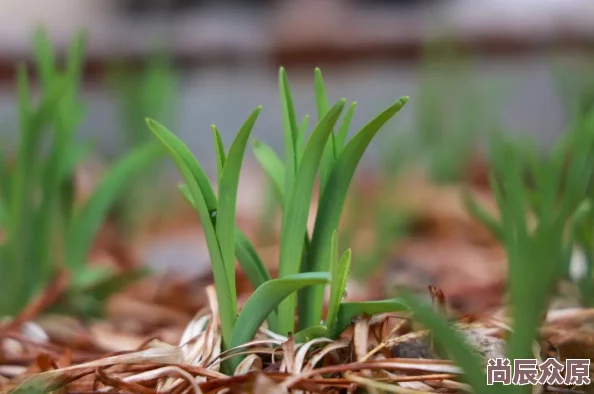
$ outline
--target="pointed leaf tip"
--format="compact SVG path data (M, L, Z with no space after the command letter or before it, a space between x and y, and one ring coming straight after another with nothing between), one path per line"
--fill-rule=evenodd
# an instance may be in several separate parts
M148 117L146 117L145 120L148 126L151 127L157 124L159 123L152 118Z

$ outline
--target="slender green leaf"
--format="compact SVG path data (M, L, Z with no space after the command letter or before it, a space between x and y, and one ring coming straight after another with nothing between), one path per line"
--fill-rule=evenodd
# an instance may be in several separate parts
M27 200L27 185L26 180L31 178L35 175L29 167L34 156L35 144L35 137L31 132L31 123L32 113L29 82L26 67L22 64L17 67L17 89L19 113L19 134L21 138L17 159L12 172L13 176L10 183L11 195L9 203L11 206L11 214L9 220L9 226L7 230L7 236L10 238L14 236L18 238L18 222L23 217L21 213L23 206ZM11 256L17 261L19 260L18 256Z
M66 263L69 268L75 271L79 270L86 262L88 252L95 235L104 218L115 199L125 188L130 179L142 171L147 162L160 153L160 147L152 142L150 142L134 150L116 163L101 180L94 193L77 214L69 227L66 239Z
M303 155L302 161L295 178L295 182L291 185L283 212L281 231L279 266L279 277L289 276L300 272L301 259L306 231L307 219L311 202L314 184L319 167L324 146L333 126L336 122L345 103L344 98L332 107L318 124L309 139ZM283 302L279 309L279 329L281 334L294 331L293 320L295 315L296 301L295 296L291 296Z
M371 316L376 314L396 312L404 311L408 311L408 308L403 299L389 299L385 300L360 302L342 302L340 305L339 310L331 331L329 331L330 338L336 338L340 336L352 322L354 318L362 315Z
M54 50L46 30L40 28L35 31L33 39L34 52L34 56L42 87L43 86L49 86L56 71L55 58Z
M296 333L293 338L296 343L300 343L307 342L313 339L318 338L327 337L329 332L328 328L324 325L315 326L309 327Z
M69 148L65 154L64 160L61 161L60 174L61 179L67 178L69 176L74 173L75 169L79 167L85 159L89 157L93 149L91 145L76 145L72 144Z
M253 152L257 160L264 170L272 182L279 205L283 207L284 200L285 178L285 169L283 163L271 147L257 140L254 140L253 145Z
M96 267L88 267L87 269L81 270L76 271L72 279L72 290L82 290L89 287L94 286L101 282L108 280L113 277L116 273L112 267L106 266L100 266Z
M68 156L68 144L70 136L61 118L57 116L54 123L52 141L49 156L45 162L41 171L42 175L39 180L42 198L40 203L39 210L35 218L36 235L35 240L36 245L31 250L31 262L38 261L48 261L42 266L38 267L37 274L45 278L52 277L56 266L55 258L57 250L52 245L60 244L63 230L64 223L57 223L60 219L57 212L61 210L62 196L62 185L64 181L62 170L64 161Z
M303 155L303 151L305 147L308 128L309 122L309 115L306 114L303 119L300 125L297 137L296 147L297 165L299 166Z
M326 92L322 74L320 69L316 67L315 72L314 81L315 91L316 103L318 118L318 123L328 111L330 107L329 104Z
M66 68L66 76L71 82L73 86L77 86L82 76L83 66L87 36L86 32L82 32L77 34L69 47ZM73 96L77 89L72 89L70 92Z
M261 111L261 107L257 107L244 123L231 146L224 166L219 187L217 221L215 229L222 257L227 271L227 275L233 288L235 288L235 244L236 210L237 196L240 174L246 147L253 128L258 116Z
M15 270L13 283L14 289L13 296L26 304L37 289L38 280L33 276L28 274L22 275L17 272L38 272L40 278L45 278L47 273L52 269L51 261L38 259L37 254L44 258L45 246L37 244L37 240L46 245L43 240L47 237L37 223L39 219L37 205L35 199L40 193L42 178L41 143L44 139L42 133L48 129L63 98L64 89L68 81L58 76L52 80L52 84L42 91L42 96L37 107L33 108L31 102L26 69L22 66L18 71L17 78L20 113L20 135L21 139L10 183L10 189L11 195L9 203L11 207L7 230L7 252L13 262L12 266Z
M335 156L338 157L344 148L348 135L349 130L356 106L357 106L357 102L353 102L349 107L346 112L344 116L335 138Z
M252 244L243 233L237 227L236 232L236 256L241 266L253 287L256 289L267 281L271 280L271 276L265 267Z
M464 339L461 334L453 330L445 319L437 314L429 307L410 296L404 294L403 298L418 319L432 331L435 340L448 350L451 357L454 362L463 369L464 373L463 379L473 388L475 393L493 394L502 392L502 387L490 386L487 385L487 377L483 369L483 364L479 356Z
M465 190L462 195L464 205L471 215L477 219L499 240L503 240L503 232L504 230L498 221L495 219L481 207L479 205L471 195L469 191Z
M220 182L225 164L226 156L224 145L220 134L218 130L215 125L212 125L211 128L213 136L213 139L216 156L217 162L217 173L219 181Z
M209 207L216 206L216 197L212 193L212 188L200 166L185 144L178 139L175 135L157 122L151 119L147 119L148 127L168 151L186 182L191 193L193 204L200 218L203 227L211 261L215 283L215 288L219 304L224 347L227 348L230 344L233 327L235 326L237 297L235 288L231 286L231 280L227 277L227 272L215 231L211 213L213 212Z
M188 185L186 184L178 184L178 189L181 193L185 200L195 209L197 209L196 203L195 202L191 191Z
M35 102L31 97L26 67L22 65L17 68L17 83L19 114L19 129L20 139L15 162L9 172L2 175L2 191L7 213L3 224L7 237L2 248L2 259L10 262L6 276L11 278L9 292L15 301L7 310L3 304L2 312L14 316L31 298L49 282L54 274L62 243L63 223L66 219L62 213L63 178L62 170L72 148L72 127L79 119L79 105L72 105L72 99L78 88L76 69L68 66L68 60L74 56L77 48L69 47L66 71L61 72L56 68L54 51L45 30L39 28L34 35L33 43L37 77L40 82L40 98ZM50 143L49 150L44 150L46 143Z
M298 132L298 128L293 100L287 75L285 70L282 66L279 71L279 86L281 103L282 109L285 153L284 151L285 159L286 176L285 181L286 183L284 189L288 189L292 185L297 169L296 141Z
M271 279L270 275L264 266L253 245L245 235L239 228L236 228L236 233L235 237L236 241L236 256L241 266L253 287L255 289L267 281ZM189 187L185 184L180 184L178 187L180 191L188 203L193 207L197 209Z
M359 131L349 142L337 160L331 173L325 191L319 204L307 263L302 268L302 272L313 272L328 271L329 259L329 249L332 233L338 226L348 189L357 166L365 150L380 128L397 113L408 102L408 97L403 97L381 113ZM321 318L323 299L323 289L314 287L306 289L300 293L299 322L301 328L319 324Z
M7 223L9 215L8 210L6 203L3 198L0 197L0 227L5 227Z
M328 310L325 321L329 331L332 332L337 319L338 314L343 295L345 291L351 263L351 250L347 249L339 260L338 254L338 244L337 233L335 230L332 238L331 261L331 272L332 278L330 294L328 305Z
M266 318L277 306L281 301L285 299L291 294L305 287L313 285L322 285L326 284L330 281L330 277L329 273L302 273L268 281L257 289L248 300L242 309L238 317L231 343L232 348L242 345L253 339L257 331L261 326ZM235 357L235 366L241 360L237 357Z
M323 193L327 180L335 159L336 159L335 152L334 132L332 130L330 136L326 142L320 166L320 198ZM318 121L319 122L327 112L329 108L328 100L322 74L319 68L315 68L315 72L314 81L316 102Z
M181 140L159 123L151 119L147 121L149 124L149 128L154 131L153 127L157 130L157 134L165 139L167 144L166 146L171 148L179 158L185 165L192 175L192 177L196 182L204 198L208 211L216 211L217 207L217 199L211 183L203 168L189 149Z

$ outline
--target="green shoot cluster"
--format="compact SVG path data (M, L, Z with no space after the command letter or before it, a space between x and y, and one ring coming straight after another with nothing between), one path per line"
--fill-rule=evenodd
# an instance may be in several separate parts
M397 299L367 302L342 302L351 260L351 250L339 253L336 233L348 189L359 161L374 136L407 102L407 97L400 98L373 119L348 141L347 136L356 103L350 104L339 126L338 121L346 103L345 98L329 106L321 71L315 71L315 97L318 119L313 131L308 135L308 115L298 124L287 75L281 67L279 74L280 98L282 105L285 155L283 160L268 146L258 141L253 142L254 154L273 183L277 200L282 212L278 278L272 279L250 241L236 226L236 204L240 172L249 138L261 108L256 108L242 126L228 151L224 148L219 131L213 126L212 131L217 159L218 196L201 166L185 144L158 122L148 118L148 126L169 152L185 181L181 189L189 203L196 209L204 229L210 255L219 306L224 349L231 349L249 342L266 320L273 331L282 335L293 334L298 341L324 336L332 338L339 336L355 317L400 310L405 306ZM239 262L255 290L238 314L235 274L235 258ZM308 235L306 226L315 183L319 179L319 201L313 233ZM331 285L327 315L322 317L326 285ZM228 367L234 369L241 357L234 357Z

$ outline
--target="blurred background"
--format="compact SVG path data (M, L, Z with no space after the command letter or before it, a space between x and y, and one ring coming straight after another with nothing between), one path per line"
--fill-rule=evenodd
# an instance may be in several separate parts
M79 137L90 143L103 163L111 160L142 139L152 138L142 122L149 115L172 129L189 146L212 175L216 165L209 125L216 124L227 147L248 114L258 105L264 106L253 135L282 153L281 113L278 98L278 66L286 66L299 117L315 114L313 82L314 67L321 67L331 101L343 97L358 103L351 131L355 131L397 98L407 95L411 98L406 107L377 138L364 158L363 170L385 177L406 161L421 159L435 180L455 181L466 170L466 159L474 155L482 133L495 129L534 137L546 147L563 132L571 112L593 93L594 2L585 0L150 0L51 0L1 0L0 11L0 134L3 147L11 146L17 138L14 69L15 61L29 60L31 35L36 26L46 26L58 50L63 52L81 27L89 33L84 80L84 96L87 114ZM143 257L154 267L194 269L208 269L206 249L191 231L186 231L187 239L178 234L165 245L151 241ZM266 213L264 190L247 181L240 192L240 216L257 218ZM161 193L163 189L176 193L175 187L156 188L152 178L142 195ZM164 182L176 183L179 177L169 164ZM449 253L450 259L459 261L464 258ZM158 211L169 205L160 203ZM367 239L359 233L356 240ZM486 259L472 255L468 259Z
M424 67L422 60L430 41L435 39L457 43L467 56L463 81L472 78L475 86L483 85L488 93L490 111L496 114L507 128L537 135L547 142L562 130L566 113L555 73L560 63L575 60L591 46L594 38L594 4L587 0L230 0L90 0L41 2L33 0L2 0L0 16L0 72L2 87L0 94L0 112L2 120L8 122L14 115L13 73L15 60L29 57L31 30L41 24L47 28L59 49L65 48L78 30L84 27L89 33L87 80L88 113L84 133L95 140L100 151L110 155L118 152L122 131L117 119L118 104L113 89L101 78L116 61L128 60L137 67L145 63L157 52L164 52L172 58L179 81L174 118L176 132L208 163L213 164L210 142L200 143L214 122L228 142L254 106L263 105L264 109L255 135L281 149L280 114L278 103L277 66L287 67L300 114L313 113L313 67L320 66L325 75L331 99L343 97L359 102L354 128L359 126L391 101L403 95L412 96L408 108L398 118L397 129L410 129L420 101L419 93L422 80L439 73L443 67ZM456 95L459 86L448 86L447 94Z

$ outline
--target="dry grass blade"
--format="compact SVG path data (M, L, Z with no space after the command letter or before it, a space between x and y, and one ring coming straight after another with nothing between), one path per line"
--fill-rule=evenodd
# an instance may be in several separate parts
M399 317L400 321L392 327L390 331L384 338L380 340L380 343L371 350L365 355L358 360L362 362L366 361L370 359L380 351L389 347L388 341L396 339L397 340L405 336L402 335L396 335L408 322L408 320L403 318ZM389 319L389 318L393 316L387 316L381 324L382 326L382 333L383 331L383 327L387 324Z
M345 339L341 339L333 342L324 347L322 350L311 358L308 363L303 369L303 372L313 371L316 365L325 357L330 353L336 350L345 348L350 345L349 341Z
M344 377L350 381L359 385L364 386L371 390L383 390L384 392L388 392L400 394L411 394L426 393L425 391L421 391L402 387L377 381L376 380L359 376L352 373L344 373Z
M239 364L234 373L234 376L240 376L248 373L252 371L262 371L262 359L258 355L254 354L250 354Z
M85 363L45 372L26 378L22 382L18 383L16 388L38 388L44 390L51 390L63 385L65 381L71 378L72 372L77 372L84 370L95 369L114 365L129 364L179 364L182 359L182 354L179 347L175 346L169 346L167 347L157 347L115 356L107 357Z
M361 317L356 321L354 329L353 340L355 359L359 361L364 358L368 351L369 327L369 319L366 317ZM372 386L368 386L369 394L378 394L377 390L378 389ZM372 374L371 371L366 370L362 370L361 373L365 376L371 378ZM347 375L345 373L345 378Z
M445 380L441 380L439 385L444 388L463 391L466 392L472 392L472 388L468 385L463 383L458 382L447 379L443 379Z
M302 373L287 379L281 385L288 389L301 381L314 375L351 372L363 370L389 370L416 371L441 373L459 374L463 372L451 362L441 360L399 359L394 358L382 360L372 360L365 362L357 362L339 365L335 365L311 370L303 371Z
M208 286L206 290L211 316L203 316L197 315L195 319L189 324L180 341L180 346L184 354L185 363L190 365L201 366L205 366L217 359L220 354L221 343L222 339L219 325L218 306L214 286ZM218 365L213 365L213 368L218 371Z
M134 382L126 382L114 375L106 373L104 368L98 368L95 373L96 380L104 385L106 390L121 390L134 392L140 394L152 394L153 390L142 385Z
M236 347L220 353L217 359L212 360L207 366L209 368L215 364L219 364L228 359L234 357L238 355L251 354L262 353L269 354L273 354L274 348L260 347L257 345L281 345L283 342L276 339L263 339L261 340L255 340L247 343L241 346ZM236 350L243 349L244 348L251 348L240 352Z
M4 376L5 377L10 378L19 376L23 374L27 371L27 367L23 366L13 365L4 365L0 366L0 375Z
M312 346L323 343L328 343L328 342L332 343L333 341L327 338L317 338L304 343L299 349L295 357L294 373L300 373L303 369L306 356L308 351ZM324 355L328 353L319 352ZM316 363L318 362L314 362L314 367ZM329 350L331 351L335 349Z
M366 318L359 318L355 324L354 331L353 339L355 355L358 361L364 358L368 351L369 325L369 320Z
M253 388L252 393L257 394L288 394L288 390L277 384L273 380L269 379L266 375L262 374L258 374L255 382Z
M408 376L404 375L398 376L388 373L387 376L391 376L389 381L397 383L406 383L422 381L424 382L431 381L440 381L453 378L456 375L448 374L439 374L417 375L412 375Z
M158 379L167 375L162 372L171 366L167 366L165 367L161 367L138 373L125 377L123 380L131 382L137 382ZM203 368L179 365L176 365L175 367L195 376L199 376L214 379L223 379L227 377L227 376L218 372L211 371Z
M575 322L586 321L594 317L594 308L582 309L584 308L566 308L562 309L552 310L547 313L546 323L553 323L562 322L566 323Z
M276 340L278 344L280 344L288 340L288 337L275 333L272 331L266 328L262 327L259 331L259 334L265 336L263 337L268 338Z
M168 378L176 376L184 380L180 381L177 381L175 385L168 389L159 389L158 392L174 392L174 389L183 383L187 383L192 390L193 393L198 394L202 394L202 391L199 386L194 376L188 372L181 368L176 366L166 366L144 373L143 379L152 380L156 378ZM131 377L126 381L132 381ZM137 377L133 380L138 380L138 375Z
M407 342L412 340L419 339L425 337L429 334L429 330L423 330L419 331L412 332L404 335L388 338L381 344L385 348L392 347L399 344Z
M221 364L212 362L219 357L222 339L219 322L218 309L218 304L215 291L214 286L207 286L206 291L207 297L209 304L210 315L205 315L204 312L199 312L186 328L180 339L179 346L183 356L183 365L204 368L209 365L208 369L218 372ZM192 388L198 388L197 383L203 382L207 379L203 377L194 378L186 372L181 378L168 377L164 375L165 379L158 384L158 388L159 392L171 392L190 377Z
M280 372L285 372L291 374L295 374L295 353L296 347L294 339L291 335L288 341L284 342L282 346L283 356L283 360L280 368Z

